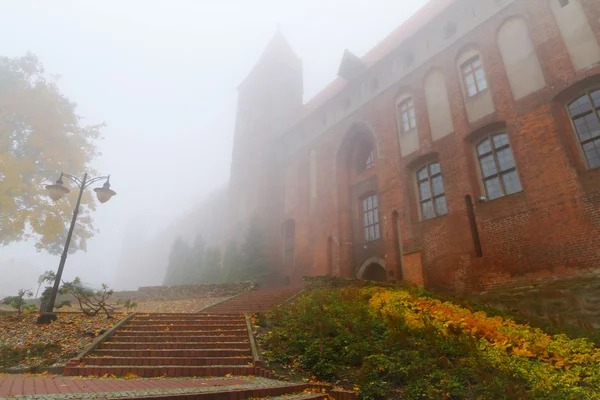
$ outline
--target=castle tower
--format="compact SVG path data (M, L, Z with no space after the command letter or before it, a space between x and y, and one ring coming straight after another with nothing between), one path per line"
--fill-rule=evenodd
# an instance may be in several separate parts
M303 103L303 80L301 62L281 33L277 32L246 79L238 86L238 99L230 181L230 214L233 220L229 221L229 237L240 237L248 223L255 216L265 220L274 200L273 194L275 146L275 138L299 118Z

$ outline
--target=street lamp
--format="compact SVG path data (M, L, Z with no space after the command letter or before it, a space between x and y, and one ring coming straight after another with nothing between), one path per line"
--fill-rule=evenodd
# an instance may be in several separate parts
M55 201L59 200L70 191L63 183L63 177L67 178L74 182L79 189L78 199L74 210L70 226L61 258L55 279L53 288L47 308L38 318L37 324L46 324L56 319L56 316L53 311L61 280L62 274L66 260L71 239L74 229L79 210L81 200L84 190L97 181L107 180L101 188L95 188L94 190L100 203L104 203L111 199L117 193L110 189L110 176L103 176L92 178L88 180L88 174L85 173L82 180L72 175L62 173L55 184L47 185L46 188L51 199Z

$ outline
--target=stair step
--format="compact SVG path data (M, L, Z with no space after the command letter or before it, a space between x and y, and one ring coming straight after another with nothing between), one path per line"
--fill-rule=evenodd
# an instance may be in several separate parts
M220 327L206 327L199 325L174 326L168 325L132 325L126 324L121 331L158 331L184 331L207 332L237 332L246 330L246 326Z
M194 376L198 377L203 376L224 376L229 374L233 375L242 376L254 375L258 370L252 366L97 366L87 366L65 367L64 376L101 376L106 375L124 376L128 374L134 374L140 377L153 377L166 376L171 377Z
M170 336L174 337L189 336L217 336L224 335L224 337L234 337L247 338L248 336L247 330L223 331L200 331L196 330L186 331L148 331L144 330L140 331L123 330L119 330L114 333L113 337L132 336L152 336L156 335L161 336Z
M173 358L182 357L189 357L193 358L204 357L230 357L251 356L251 350L249 347L244 349L201 349L197 350L191 349L181 349L177 350L169 349L162 349L142 350L136 349L132 350L120 349L98 349L89 357L99 357L97 358L110 357L169 357Z
M149 349L176 350L192 349L196 350L215 349L244 349L249 348L249 341L244 342L224 342L198 343L190 343L186 342L170 343L142 342L105 342L99 345L99 349L115 349L132 350L136 349L143 350Z
M157 321L139 321L133 320L128 322L127 326L132 326L130 325L139 326L191 326L214 327L218 328L227 327L245 327L246 324L245 321L235 321L237 322L229 321L206 322L202 321L190 321L170 322L161 320Z
M248 338L247 334L243 335L203 336L177 336L173 335L169 336L157 335L116 335L107 340L110 342L161 342L165 343L170 342L206 343L212 342L235 341L242 339Z
M224 365L240 365L247 366L249 363L252 364L252 357L246 356L244 357L155 357L85 357L82 361L85 365L90 366L94 365L97 366L201 366Z
M239 315L234 313L230 314L216 314L209 312L196 312L192 313L140 313L136 314L135 318L144 318L142 317L152 318L159 317L157 318L166 317L170 318L174 317L193 318L212 317L219 318L234 317L238 317Z
M165 318L139 319L134 317L134 318L130 320L130 323L139 324L152 324L156 325L165 324L199 324L197 325L206 324L245 324L245 318L238 318L234 319L230 318L218 319L185 319L173 318L169 319Z

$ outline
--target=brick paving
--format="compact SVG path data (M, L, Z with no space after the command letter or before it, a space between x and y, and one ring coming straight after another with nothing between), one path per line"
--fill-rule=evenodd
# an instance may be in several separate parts
M0 377L0 397L24 395L68 394L83 393L108 393L136 391L166 391L174 389L182 389L228 387L239 385L249 385L255 382L251 379L166 379L151 379L147 380L137 379L130 380L116 379L77 379L58 376L50 377L35 377L20 375L5 375Z

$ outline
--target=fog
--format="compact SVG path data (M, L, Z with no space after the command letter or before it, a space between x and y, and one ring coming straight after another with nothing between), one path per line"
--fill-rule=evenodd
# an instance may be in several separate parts
M123 244L138 243L134 250L141 253L152 250L141 244L148 240L161 241L161 232L176 232L178 225L197 210L202 201L214 191L225 186L228 179L235 117L236 87L248 73L273 35L279 29L303 61L305 102L335 77L344 48L362 56L424 4L427 0L304 0L300 1L234 0L211 1L189 0L159 1L155 0L55 1L4 0L0 8L0 56L17 57L29 51L37 55L49 75L60 75L59 87L78 107L77 113L84 118L82 125L107 122L97 148L102 152L92 166L103 174L111 174L112 188L119 194L108 203L99 205L94 213L94 225L99 231L89 242L87 251L68 256L64 277L68 279L77 276L94 285L104 282L118 288L135 288L141 284L161 284L163 261L146 257L123 263ZM0 248L0 296L12 294L21 286L35 291L37 276L45 270L56 269L60 257L36 252L32 242L19 242ZM63 171L72 174L81 174L85 171Z

